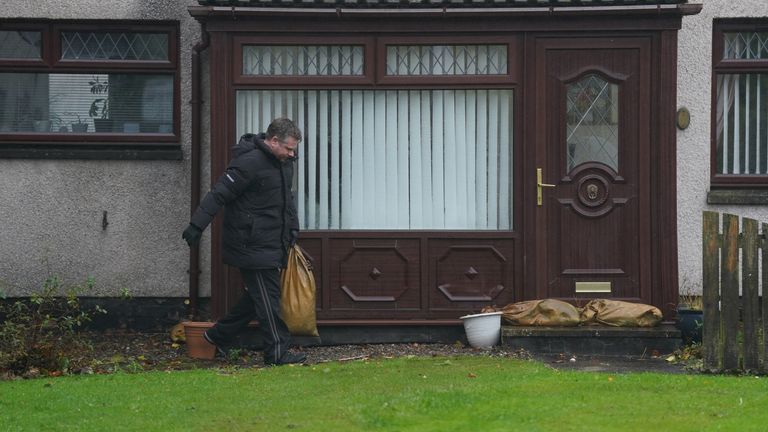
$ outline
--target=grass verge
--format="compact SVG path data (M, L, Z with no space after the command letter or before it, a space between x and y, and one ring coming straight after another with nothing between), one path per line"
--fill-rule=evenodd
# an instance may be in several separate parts
M436 358L376 360L263 369L229 370L202 370L95 376L75 376L52 379L0 382L0 429L7 431L119 431L124 430L171 431L269 431L292 430L319 431L510 431L583 431L710 430L763 430L768 421L766 378L695 375L615 374L556 371L536 362L485 357Z

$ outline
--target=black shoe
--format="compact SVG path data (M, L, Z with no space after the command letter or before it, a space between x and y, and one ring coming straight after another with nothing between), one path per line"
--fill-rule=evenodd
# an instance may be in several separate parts
M303 364L306 360L306 355L302 353L292 353L287 351L280 357L281 358L277 361L268 360L264 362L267 366L271 366L291 364Z
M208 331L207 329L203 334L203 338L210 344L215 346L216 348L217 353L218 353L226 358L228 358L229 353L229 349L224 347L220 344L214 341L214 339L209 336Z

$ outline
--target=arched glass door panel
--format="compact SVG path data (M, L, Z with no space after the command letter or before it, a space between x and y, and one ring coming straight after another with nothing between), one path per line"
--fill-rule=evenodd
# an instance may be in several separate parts
M619 147L619 115L618 111L619 103L619 86L609 82L595 74L588 74L581 79L566 86L566 135L567 171L570 172L580 164L588 162L600 162L610 167L618 173Z

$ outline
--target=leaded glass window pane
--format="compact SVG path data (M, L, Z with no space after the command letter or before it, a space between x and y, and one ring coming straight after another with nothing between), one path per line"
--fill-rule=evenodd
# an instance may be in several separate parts
M387 46L386 75L418 76L423 75L498 75L507 73L507 45L391 45Z
M768 174L768 117L765 112L768 107L768 74L718 74L717 79L716 135L717 150L716 172L720 174L755 174L764 175Z
M248 45L243 47L243 75L266 76L362 76L364 72L364 47L355 45L327 45L323 46L311 45L281 45L277 46L267 45Z
M158 74L154 75L121 73L115 74L7 73L0 73L0 132L11 133L27 132L42 133L116 133L120 134L151 133L173 133L173 76L169 74Z
M618 131L619 125L618 118L619 94L618 85L610 83L595 74L588 74L580 80L571 84L567 85L566 98L566 120L567 124L566 147L568 172L580 164L587 162L599 162L611 167L614 171L618 171Z
M164 33L109 32L62 32L61 36L62 50L62 59L69 60L118 60L153 61L169 59L169 47L168 34Z
M768 58L768 32L735 32L731 33L724 33L724 48L723 59L740 59L749 60L764 59Z
M0 58L5 59L41 59L41 33L37 31L0 31Z
M304 139L300 146L294 186L302 229L422 229L511 230L513 221L513 118L514 94L513 90L493 89L370 90L244 90L236 92L236 134L263 131L274 117L288 117L294 119L303 131Z

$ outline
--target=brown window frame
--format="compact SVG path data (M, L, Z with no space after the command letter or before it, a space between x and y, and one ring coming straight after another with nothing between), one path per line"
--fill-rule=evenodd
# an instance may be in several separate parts
M458 36L378 36L372 35L319 37L310 34L293 36L272 36L268 37L251 35L232 37L233 63L232 78L234 86L255 86L288 88L366 88L377 87L408 88L443 88L447 86L458 88L474 88L478 87L495 88L505 88L521 84L520 65L516 60L521 54L522 37L518 35ZM364 58L363 75L357 76L343 75L327 76L284 75L280 76L258 76L242 74L243 62L242 49L248 45L360 45L364 47ZM412 75L394 76L386 75L386 45L404 45L479 45L494 44L507 46L507 73L490 75Z
M0 133L0 157L24 157L25 151L29 153L29 157L46 157L39 154L65 155L52 157L67 157L65 153L76 147L87 149L85 158L99 158L98 153L103 151L107 158L153 159L145 155L148 150L158 150L158 159L180 159L180 83L179 56L180 34L179 23L175 21L140 22L124 21L3 20L0 24L0 30L11 30L40 31L42 39L41 60L17 59L0 59L0 72L86 74L129 73L138 75L147 74L159 74L171 76L173 80L173 125L171 133L113 133L91 132L82 133L8 132ZM164 33L168 35L168 60L72 60L62 59L61 34L67 31L121 32L144 33ZM131 149L125 157L117 155L121 148ZM130 156L137 153L144 152L144 156Z
M17 23L10 25L0 22L0 31L39 31L41 34L41 57L39 60L31 59L8 59L0 58L0 68L7 66L44 66L46 56L50 51L50 47L47 42L50 40L50 28L47 26L42 24L28 23Z
M518 162L521 158L523 145L521 119L523 108L523 63L522 59L524 37L522 33L478 36L394 36L369 33L346 36L318 36L309 32L289 35L251 34L236 36L225 42L231 52L232 71L220 67L221 74L231 79L229 109L236 110L234 103L238 90L334 90L338 89L367 90L462 89L511 90L514 95L514 113L513 117L511 175L518 171ZM386 76L386 44L427 45L481 45L494 44L507 46L507 73L488 75L469 74L465 75L418 75ZM243 48L247 45L364 45L363 75L358 76L346 75L324 76L298 75L243 75ZM505 238L518 238L518 222L521 218L522 210L518 200L513 203L511 226L507 229L469 230L459 230L459 237L488 238L501 236ZM383 232L388 230L374 229L308 229L303 232L321 236L331 232L338 236L360 236L351 232ZM227 141L237 138L234 115L232 115L225 135ZM432 229L423 231L445 237L451 229ZM521 187L513 180L511 196L521 196ZM401 234L411 230L389 230Z
M255 36L238 36L233 38L233 51L234 55L233 72L233 81L235 85L259 85L282 86L287 88L313 86L327 86L332 87L339 84L357 86L368 86L374 83L374 73L373 58L375 54L374 47L374 39L370 37L314 37L309 36L271 37L267 39ZM249 45L302 45L313 46L336 45L354 45L363 46L363 75L346 75L324 76L298 75L246 75L242 74L243 64L243 47Z
M710 186L714 188L768 188L768 174L723 174L717 172L717 128L718 92L717 79L720 74L729 74L768 73L768 59L755 60L741 59L724 59L724 34L731 32L768 32L768 20L762 19L714 19L713 24L711 95L711 134L710 171L711 175ZM710 197L710 203L720 202Z
M520 78L517 73L519 69L514 60L519 58L519 36L460 36L456 37L422 36L417 38L404 36L381 37L377 39L377 54L376 83L390 86L426 84L431 85L445 85L474 84L478 85L491 84L499 84L510 85L519 84ZM507 74L486 74L448 75L403 75L395 76L386 74L386 48L390 45L507 45Z

